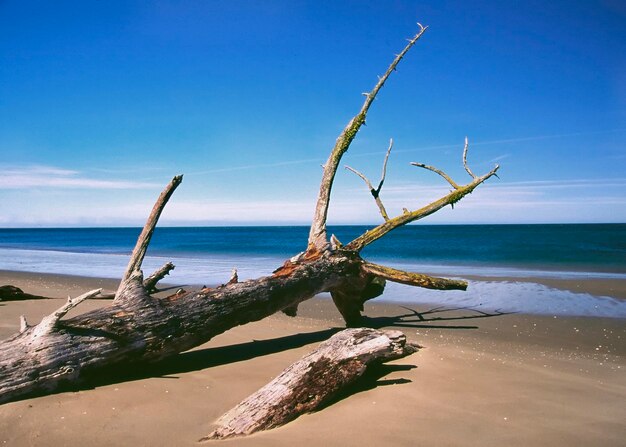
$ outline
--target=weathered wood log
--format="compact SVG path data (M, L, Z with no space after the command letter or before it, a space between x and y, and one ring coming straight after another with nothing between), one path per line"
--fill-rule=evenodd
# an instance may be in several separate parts
M101 368L123 363L150 362L190 349L233 327L262 319L276 312L310 298L319 293L342 287L346 279L360 275L360 258L349 251L288 262L271 276L250 281L228 284L217 288L179 294L160 299L149 296L143 288L141 274L132 275L121 287L115 300L110 306L95 310L67 320L58 320L44 331L37 329L39 325L27 329L0 343L0 402L53 390Z
M18 301L25 300L46 299L50 299L49 297L34 295L25 292L21 289L15 286L11 285L0 286L0 301Z
M201 441L248 435L258 431L272 429L285 424L303 414L317 410L349 385L362 376L368 366L404 357L417 351L419 346L407 342L403 333L398 331L381 331L365 328L346 329L336 334L313 351L287 368L273 380L220 417L216 422L217 428Z

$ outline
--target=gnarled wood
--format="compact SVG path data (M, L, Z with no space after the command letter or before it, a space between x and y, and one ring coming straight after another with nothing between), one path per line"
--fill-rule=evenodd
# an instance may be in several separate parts
M369 263L361 259L360 252L364 247L398 227L431 214L447 205L452 205L496 173L497 167L481 177L476 177L466 165L467 142L463 154L464 166L473 179L470 184L459 186L447 178L454 191L420 209L390 219L344 246L334 237L328 243L326 235L326 220L333 180L341 158L365 121L367 112L377 94L400 61L427 29L420 25L420 30L392 63L367 97L361 109L340 134L325 166L306 251L288 260L271 275L239 283L236 273L222 286L187 292L183 290L164 298L152 297L149 292L155 287L153 281L171 270L169 265L144 281L141 266L158 219L169 198L183 178L175 176L159 197L138 240L113 302L108 306L68 319L63 319L67 311L85 299L95 296L99 291L92 291L71 301L33 327L22 318L19 333L0 343L0 403L56 390L65 383L73 383L101 369L141 362L153 362L190 349L233 327L261 319L280 311L294 316L299 303L323 292L329 292L348 325L355 326L360 323L364 302L382 294L386 279L416 286L443 289L463 289L466 283L407 272ZM350 377L360 375L364 359L336 365L325 359L345 350L332 342L327 345L328 357L320 356L308 380L317 383L333 366L337 371L332 380L339 386ZM392 358L401 351L404 356L411 347L398 335L373 336L362 329L351 333L360 341L353 344L365 346L382 337L390 341L380 358ZM271 424L282 423L297 413L275 409L264 419ZM300 406L305 412L326 399L321 389L313 406ZM375 193L379 193L385 177L387 159L385 159L382 179ZM351 373L344 377L342 371ZM431 169L441 175L442 171Z
M285 369L280 375L219 418L216 423L218 427L203 440L222 439L250 434L259 431L274 428L285 424L305 413L315 411L335 396L341 390L361 377L369 365L385 362L407 356L417 351L419 346L407 342L405 335L398 331L382 331L366 328L355 328L339 332L323 343L316 349Z

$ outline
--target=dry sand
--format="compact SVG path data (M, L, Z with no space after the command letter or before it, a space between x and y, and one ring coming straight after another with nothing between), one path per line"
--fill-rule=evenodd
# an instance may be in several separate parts
M485 316L470 310L448 311L410 305L411 311L396 304L370 304L365 309L373 327L395 327L426 348L370 375L365 382L322 411L304 416L282 428L244 438L217 442L229 446L333 445L350 446L414 445L437 446L624 446L626 437L626 320L518 315ZM210 433L214 419L274 377L277 373L331 335L342 324L330 301L315 298L302 304L299 318L276 315L262 321L231 330L208 343L149 370L139 371L129 378L111 377L91 388L0 405L0 445L36 446L193 446L200 437ZM50 296L76 295L94 287L115 288L115 281L36 274L0 272L0 284L14 284L28 292ZM33 323L62 304L60 300L0 303L0 340L18 330L20 313ZM94 301L80 305L78 313L107 303Z

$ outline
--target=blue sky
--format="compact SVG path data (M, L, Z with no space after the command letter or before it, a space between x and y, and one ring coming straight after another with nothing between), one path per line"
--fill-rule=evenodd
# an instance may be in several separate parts
M455 207L432 216L424 223L626 222L626 5L620 1L295 1L265 1L44 2L0 0L0 227L142 225L156 196L173 175L183 173L186 178L163 214L163 225L308 224L312 215L323 163L339 132L359 108L365 93L417 29L417 20L430 27L383 89L344 161L377 181L389 137L395 140L386 183L381 195L390 213L417 207L447 191L447 185L438 175L408 165L412 161L436 165L461 183L469 180L460 163L464 136L470 137L469 163L476 173L487 172L495 162L501 164L500 179L493 179ZM360 179L343 169L336 177L329 223L377 223L381 217Z

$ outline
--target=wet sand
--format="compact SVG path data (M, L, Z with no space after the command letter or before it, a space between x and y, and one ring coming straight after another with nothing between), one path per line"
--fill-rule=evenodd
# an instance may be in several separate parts
M626 435L626 320L605 318L560 317L513 314L493 315L468 309L450 310L434 306L373 303L366 305L369 326L391 327L404 331L409 339L424 346L418 353L373 372L360 385L321 412L303 416L284 427L248 437L218 443L235 446L332 445L353 446L408 445L543 446L622 446ZM130 376L109 378L84 389L0 405L0 445L39 446L86 445L191 446L211 431L213 420L342 327L340 317L329 300L318 298L302 303L299 316L293 319L281 314L234 329L189 352ZM14 284L29 293L51 296L76 295L97 287L114 290L118 281L0 271L0 284ZM62 304L61 299L0 303L0 340L17 331L21 313L33 324ZM83 302L74 314L108 304L104 301Z

